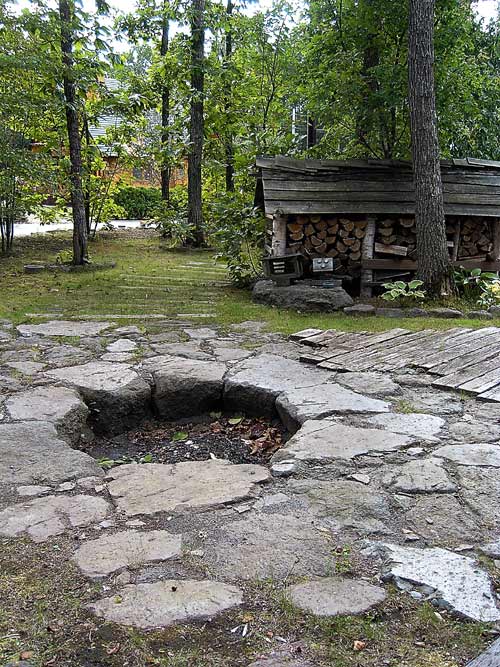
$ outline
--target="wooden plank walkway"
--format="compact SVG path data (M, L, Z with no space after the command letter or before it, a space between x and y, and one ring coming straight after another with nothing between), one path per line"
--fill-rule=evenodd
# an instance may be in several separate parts
M478 657L472 661L468 663L466 667L500 667L500 639L497 639L489 648Z
M426 330L415 332L400 328L378 333L363 332L349 333L333 330L307 329L292 335L291 339L305 346L304 351L300 358L302 362L315 365L325 369L341 372L366 371L378 371L387 372L412 367L436 376L433 385L438 388L462 391L487 401L500 402L500 327L486 327L479 329L455 328L444 331Z

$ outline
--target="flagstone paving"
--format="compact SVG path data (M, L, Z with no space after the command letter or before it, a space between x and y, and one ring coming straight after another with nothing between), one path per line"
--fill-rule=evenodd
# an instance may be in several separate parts
M362 372L354 368L355 351L350 350L348 373L339 373L331 346L332 361L316 367L299 362L298 345L262 331L259 323L248 322L223 333L216 328L155 321L145 330L140 326L118 327L111 320L99 322L54 321L36 325L22 325L0 338L0 537L12 540L29 538L37 549L65 536L70 540L70 561L87 577L101 583L88 607L95 615L115 623L149 629L216 617L254 602L254 586L278 585L292 606L317 616L355 615L385 604L391 593L385 584L391 581L417 601L426 601L459 617L492 623L500 620L500 604L491 571L500 553L500 407L434 388L426 372L403 366L392 356L390 369ZM282 420L291 436L266 465L232 463L215 458L171 464L149 462L120 464L106 472L84 451L96 432L112 436L157 414L168 420L220 409ZM271 649L268 656L256 657L252 665L313 665L309 657ZM348 550L354 560L343 575L342 553Z

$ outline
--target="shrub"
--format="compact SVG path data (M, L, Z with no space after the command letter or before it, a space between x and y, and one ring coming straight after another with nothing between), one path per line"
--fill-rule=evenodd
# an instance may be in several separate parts
M478 305L483 307L488 308L494 305L500 305L500 280L498 279L483 283L481 287L481 294L477 301Z
M489 286L499 282L498 274L491 272L482 272L480 268L476 268L469 270L459 266L454 272L454 278L457 289L460 296L469 301L482 305L486 305L490 291ZM493 292L490 293L491 299ZM493 305L492 302L487 305Z
M171 241L171 246L184 246L192 236L192 231L187 221L187 189L182 186L177 186L171 189L169 203L162 201L156 208L151 223L155 225L160 234L160 237Z
M207 217L210 221L212 230L211 237L218 250L217 258L223 259L227 263L228 271L233 282L241 286L249 284L261 275L261 263L265 230L265 221L261 212L246 201L243 195L239 193L225 193L207 204Z
M159 188L136 187L132 186L127 186L118 188L113 196L115 203L124 209L125 213L127 219L147 219L154 216L158 206L162 204L161 192Z

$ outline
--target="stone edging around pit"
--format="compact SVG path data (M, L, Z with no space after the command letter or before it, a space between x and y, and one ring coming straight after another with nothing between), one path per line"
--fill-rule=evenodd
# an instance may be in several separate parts
M500 549L484 526L479 528L475 512L495 512L474 489L499 483L494 474L500 466L500 447L491 440L475 447L441 442L445 419L430 414L392 412L400 386L378 374L346 374L339 382L333 374L276 354L263 353L248 358L229 368L222 362L157 355L136 364L96 361L44 372L50 384L11 394L5 404L7 420L0 425L0 484L9 486L18 497L0 512L0 534L13 537L27 533L36 543L57 535L98 527L111 532L80 544L73 559L87 576L113 579L120 593L120 605L114 605L112 596L93 603L92 610L110 620L145 627L208 616L242 603L241 581L269 579L287 581L290 573L319 582L288 591L297 606L307 592L304 608L316 614L358 613L357 608L343 606L347 599L335 601L339 589L352 591L360 580L331 581L332 539L354 534L359 553L380 561L377 567L386 581L391 580L414 596L475 620L492 621L500 617L490 578L471 557L440 548L407 547L404 542L419 542L420 536L402 526L431 526L460 522L460 536L448 538L455 542L464 532L489 555L500 554ZM221 408L262 416L278 414L294 436L275 454L270 471L262 465L234 465L218 460L173 464L128 464L112 469L106 476L91 457L70 447L84 435L89 412L97 429L117 433L153 411L163 418L171 420ZM167 572L183 574L151 583L132 583L134 568L160 562ZM154 599L161 617L146 618L140 613L146 597ZM361 391L367 382L378 383L377 398L349 389L346 381ZM444 515L437 516L432 504L443 500ZM376 604L382 601L384 592L370 589ZM221 581L200 580L192 571ZM469 582L462 591L457 579ZM199 531L197 521L210 529ZM181 563L169 570L169 561ZM372 538L359 543L359 535Z

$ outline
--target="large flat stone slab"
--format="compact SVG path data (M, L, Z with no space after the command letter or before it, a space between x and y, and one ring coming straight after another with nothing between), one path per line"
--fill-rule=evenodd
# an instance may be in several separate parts
M340 285L331 289L323 289L300 282L289 286L280 286L271 280L261 280L256 283L253 289L252 297L255 302L280 308L291 309L301 312L335 312L353 304L353 300L349 295Z
M96 615L119 624L146 629L166 627L175 623L201 619L214 616L242 604L243 598L242 592L234 586L214 581L180 580L166 580L160 582L129 585L121 589L119 594L98 601L88 606Z
M390 404L384 401L357 393L335 383L326 383L316 386L299 388L288 390L280 394L276 400L276 407L283 422L289 431L295 431L306 421L310 419L321 419L330 415L359 413L363 414L388 412Z
M238 501L247 498L259 489L257 485L270 479L270 472L263 466L247 464L234 465L222 460L208 460L210 461L184 462L172 465L154 464L136 465L138 464L123 465L112 470L108 476L113 480L108 485L109 492L116 502L120 510L131 516L139 514L154 514L160 512L167 512L204 509Z
M67 337L96 336L106 329L113 325L109 322L65 321L59 320L38 324L19 325L17 328L18 332L23 336L39 335L46 336L62 336Z
M484 443L474 443L468 444L446 445L434 451L434 456L446 459L462 466L480 466L500 468L500 445Z
M404 511L405 528L426 540L427 544L435 546L458 546L464 543L481 539L484 527L480 526L478 517L452 494L440 494L432 493L419 495L414 498L401 497L397 499L405 503L406 507Z
M349 579L338 577L331 577L293 585L287 589L287 594L292 604L306 612L319 616L326 617L361 614L382 603L386 597L384 589L362 580Z
M359 393L380 396L395 396L401 393L401 387L388 376L378 372L348 372L344 373L338 373L335 377L335 381L343 386Z
M377 415L368 419L369 423L383 428L391 432L404 434L432 442L437 442L439 433L446 423L445 420L437 416L419 413L393 413L391 414Z
M89 410L78 393L73 389L55 386L41 386L17 393L10 397L5 404L8 414L12 420L19 421L35 420L53 423L61 436L71 442L77 443L86 427L86 422Z
M416 441L409 436L387 432L377 429L362 428L347 426L327 419L325 420L312 420L306 421L295 435L287 442L286 446L277 452L273 457L273 461L293 458L306 461L320 461L337 459L350 460L358 456L374 452L385 452L396 451L412 444Z
M62 368L56 370L48 371L47 375L78 391L82 396L91 409L93 418L100 429L112 433L121 431L127 426L132 426L150 410L151 390L148 384L127 364L112 363L97 361L82 365Z
M391 531L388 527L392 515L387 494L371 485L367 486L356 481L344 480L323 481L312 479L292 479L288 484L288 492L297 495L305 500L309 505L312 514L327 520L329 525L336 531L347 529L360 533L377 533L386 534Z
M490 578L486 572L481 570L474 559L440 548L420 549L389 544L384 544L383 549L388 559L387 574L397 582L402 581L430 587L435 590L435 596L445 608L451 609L461 616L477 621L492 622L500 620L500 610L497 605Z
M65 344L59 344L45 350L43 356L43 361L50 364L53 367L58 367L71 366L84 363L90 360L92 355L89 351L83 348Z
M464 443L479 443L498 442L500 439L500 424L488 421L481 421L471 418L467 414L468 419L464 419L449 425L448 430L451 440Z
M85 495L67 496L58 496L47 496L11 506L0 512L0 534L9 537L15 537L25 532L36 542L46 541L51 536L61 534L67 529L85 526L103 519L112 508L103 498Z
M158 414L165 419L175 419L204 413L220 406L222 398L223 380L226 369L225 364L212 361L205 361L172 357L161 357L148 360L144 363L144 368L152 374L154 382L153 400Z
M135 341L125 338L120 338L113 342L108 345L106 349L108 353L128 353L133 352L139 347Z
M85 542L79 547L72 558L84 574L90 577L104 577L118 570L128 567L136 567L146 563L164 561L181 556L181 536L172 534L163 530L155 530L148 532L141 532L133 530L127 530L116 533L104 535L98 539Z
M442 459L429 458L412 461L399 466L393 466L383 479L383 484L393 492L414 494L415 493L450 493L456 491L456 485L452 482L442 464Z
M45 368L46 364L40 362L30 361L14 361L12 362L7 362L5 365L10 368L17 372L27 376L34 376Z
M500 526L500 470L497 468L489 468L461 466L458 471L458 477L461 490L461 494L466 503L481 519L482 525L490 529L494 529L498 530Z
M226 376L224 387L224 404L229 408L260 416L273 415L275 408L275 400L278 395L287 391L321 385L331 377L330 373L308 366L294 360L271 354L261 354L244 361L231 369Z
M52 423L44 422L18 422L0 424L0 484L21 484L56 483L79 477L100 476L104 473L93 458L83 452L72 449L68 444L61 439Z
M317 529L310 518L284 514L259 514L250 514L246 519L228 524L215 532L204 545L205 561L210 571L220 578L232 581L245 580L283 580L290 576L303 576L312 574L327 575L332 569L334 560L331 543L324 532Z

